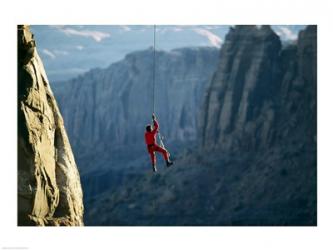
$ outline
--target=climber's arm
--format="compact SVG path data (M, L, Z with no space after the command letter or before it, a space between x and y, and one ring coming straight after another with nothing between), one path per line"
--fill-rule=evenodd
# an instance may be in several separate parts
M152 117L153 119L154 128L152 132L152 133L156 134L154 133L157 133L159 126L158 122L157 121L156 117L153 113Z

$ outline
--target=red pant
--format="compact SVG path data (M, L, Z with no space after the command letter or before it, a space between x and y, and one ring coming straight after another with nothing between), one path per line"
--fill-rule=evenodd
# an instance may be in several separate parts
M150 154L152 164L155 165L156 165L156 159L155 152L159 152L163 154L164 160L167 161L169 157L169 154L167 150L163 148L156 144L152 144L154 145L147 146L149 154Z

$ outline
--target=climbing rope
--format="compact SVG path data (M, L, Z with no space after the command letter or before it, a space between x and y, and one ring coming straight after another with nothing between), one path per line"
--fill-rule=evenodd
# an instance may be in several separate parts
M155 64L156 64L155 62L156 58L155 60L156 54L156 25L154 25L154 29L153 42L153 106L152 110L153 112L151 113L155 113Z
M156 72L156 25L154 25L153 40L153 102L152 113L155 113L155 89L156 75L155 70ZM163 137L160 132L158 132L158 136L160 143L160 144L164 149L165 147L163 141Z

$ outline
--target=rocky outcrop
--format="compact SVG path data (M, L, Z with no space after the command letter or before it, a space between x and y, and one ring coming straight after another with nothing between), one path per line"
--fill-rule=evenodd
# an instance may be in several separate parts
M143 134L146 124L151 121L153 90L153 49L148 50L133 52L120 61L111 65L105 69L95 69L68 82L54 84L54 89L74 151L78 158L86 157L90 152L94 152L93 156L95 160L94 168L102 161L110 164L110 159L101 160L107 156L114 157L120 153L110 153L114 148L131 145L131 155L136 147L142 151L137 155L146 156L143 138ZM202 94L208 82L209 83L218 61L218 49L209 47L190 48L176 49L169 52L161 51L156 51L155 111L160 121L161 130L169 145L175 140L179 143L192 141L196 140L198 131L197 116L202 100ZM86 162L79 167L85 168ZM126 155L129 150L125 147ZM92 160L83 160L87 162Z
M206 95L201 119L202 137L202 145L206 148L217 148L228 151L243 149L250 150L258 150L289 141L300 141L304 144L314 145L313 137L316 133L316 26L310 26L300 33L297 44L282 48L279 37L267 26L237 26L229 31L221 51L221 60ZM305 133L313 138L306 142L301 135Z
M281 80L281 84L278 93L278 97L276 101L277 118L275 141L277 143L282 141L290 143L301 143L308 148L316 149L317 121L317 30L316 26L309 26L299 33L297 44L289 46L282 50L281 55L281 69L282 73Z
M72 151L66 133L63 121L51 89L41 60L37 52L33 35L27 26L19 25L18 30L18 225L54 225L77 226L83 225L83 209L82 192L79 175Z

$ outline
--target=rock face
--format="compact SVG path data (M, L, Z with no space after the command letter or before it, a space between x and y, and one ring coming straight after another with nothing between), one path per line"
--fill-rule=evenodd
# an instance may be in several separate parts
M103 173L98 176L85 176L84 181L88 186L92 183L107 183L111 178L117 185L109 187L105 185L96 187L90 193L99 195L86 200L87 213L85 218L87 225L234 225L242 226L255 225L271 225L314 226L317 222L317 192L316 95L316 79L317 61L316 26L309 26L300 33L296 43L282 47L278 36L269 27L237 26L229 31L221 50L220 61L206 95L201 117L201 148L189 150L177 159L175 166L166 170L159 168L159 174L139 173L118 173L114 171Z
M153 49L130 53L122 60L105 69L95 69L83 75L68 82L54 84L54 89L74 151L78 158L88 155L92 150L95 157L99 152L98 163L106 155L111 155L110 151L121 146L130 145L132 154L135 147L143 150L139 155L146 155L144 144L143 135L146 124L150 122L153 108ZM203 46L201 48L192 48L176 49L169 52L156 51L155 111L160 121L161 131L166 138L169 144L173 141L182 142L196 141L198 134L197 116L202 100L202 94L207 83L209 83L218 61L218 49ZM84 168L82 163L80 167Z
M238 176L236 181L228 183L225 188L237 190L230 202L235 204L235 208L229 207L229 211L237 222L243 225L261 223L265 224L308 225L316 225L317 156L317 101L316 97L317 87L317 31L316 26L309 26L304 30L300 32L296 43L282 47L278 37L269 27L237 26L227 34L225 43L222 47L220 63L206 94L205 103L202 110L201 123L202 134L201 151L214 157L221 157L221 167L227 170L229 163L224 160L229 158L238 162L232 164L234 173ZM228 175L233 173L229 170Z
M82 192L79 175L72 151L66 133L61 115L51 89L41 60L37 52L32 34L27 26L19 25L18 30L18 225L55 225L78 226L83 225L83 207Z
M282 48L279 37L267 26L259 28L255 26L237 26L229 31L221 51L221 60L212 82L206 94L201 120L202 134L202 143L205 148L217 148L227 151L243 149L248 150L259 150L275 145L292 141L315 146L316 126L316 26L310 26L300 33L297 44Z

